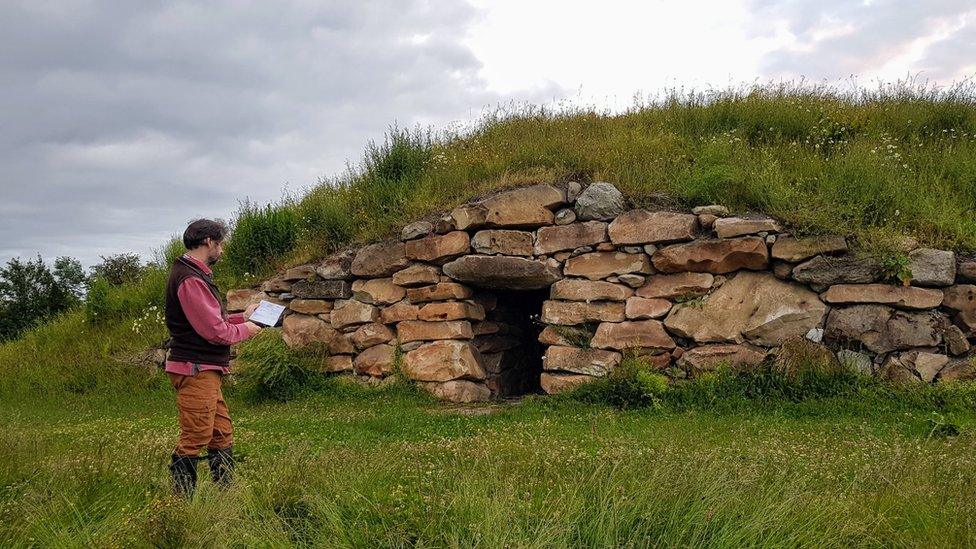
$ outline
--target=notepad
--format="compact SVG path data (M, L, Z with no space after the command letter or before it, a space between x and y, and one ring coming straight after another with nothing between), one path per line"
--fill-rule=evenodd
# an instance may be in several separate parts
M272 327L276 326L280 323L282 315L286 306L276 304L265 300L261 300L257 308L252 313L248 320L257 324L268 327Z

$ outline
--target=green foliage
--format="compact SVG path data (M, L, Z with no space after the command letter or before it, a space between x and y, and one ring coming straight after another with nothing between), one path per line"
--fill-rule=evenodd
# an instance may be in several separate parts
M48 268L39 254L35 260L22 261L18 258L10 259L6 266L0 269L0 341L13 339L34 326L78 305L85 277L82 267L77 260L67 257L60 257L55 260L53 269Z
M633 356L626 356L620 365L603 378L580 386L570 393L574 399L589 403L601 403L619 408L652 407L660 407L662 398L669 390L668 377L654 371L654 367L645 357Z
M271 400L281 402L288 401L309 388L310 383L317 375L312 370L315 362L321 362L325 354L308 351L302 354L291 351L285 344L277 330L265 330L238 346L235 373L244 395L252 401Z
M889 254L882 256L883 272L884 278L888 280L896 280L905 286L909 286L913 276L910 266L911 262L907 254L900 253L898 254Z
M92 279L101 278L109 284L116 286L128 283L134 283L138 281L142 274L144 268L138 255L133 253L120 253L107 256L101 256L102 262L94 266L90 270L90 276Z
M233 274L241 276L269 269L268 263L280 258L294 249L299 229L299 216L289 203L277 206L267 205L262 207L246 201L240 205L230 238L224 249L224 254L221 260Z
M92 325L99 324L111 319L111 311L109 300L111 285L105 278L97 277L90 282L88 291L85 301L85 317L88 323Z

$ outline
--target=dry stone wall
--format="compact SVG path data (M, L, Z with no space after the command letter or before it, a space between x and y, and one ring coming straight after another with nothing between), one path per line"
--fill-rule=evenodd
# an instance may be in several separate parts
M397 369L440 398L459 402L480 401L535 391L558 392L606 375L618 366L626 353L637 354L672 378L688 378L724 363L747 369L767 360L791 339L804 338L829 349L832 357L864 373L899 382L928 382L976 378L971 349L976 333L976 259L958 257L951 251L920 248L909 251L910 285L888 283L880 259L851 255L844 236L795 238L775 218L733 216L721 205L694 208L691 212L629 209L617 188L605 181L585 186L574 183L542 184L510 190L459 207L433 221L423 221L404 226L400 240L375 243L334 255L318 263L291 268L256 288L228 292L229 310L243 310L247 304L265 298L289 305L281 332L288 346L324 345L329 352L321 367L327 372L348 372L381 380Z

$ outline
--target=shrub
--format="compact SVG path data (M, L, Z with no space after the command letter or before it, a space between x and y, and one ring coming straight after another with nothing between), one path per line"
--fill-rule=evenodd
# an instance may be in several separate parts
M143 272L143 266L138 255L133 253L122 253L108 256L101 256L102 262L92 267L90 271L92 278L100 278L112 285L118 286L127 283L133 283L138 281Z
M244 342L238 347L235 368L235 374L245 397L253 401L271 400L281 402L290 400L309 387L316 375L310 367L319 354L312 350L301 352L294 352L288 348L277 330L264 330L253 338Z
M668 377L654 371L654 366L643 357L635 356L626 356L621 364L605 377L580 386L570 393L570 397L584 402L605 404L619 408L660 407L663 397L669 389Z

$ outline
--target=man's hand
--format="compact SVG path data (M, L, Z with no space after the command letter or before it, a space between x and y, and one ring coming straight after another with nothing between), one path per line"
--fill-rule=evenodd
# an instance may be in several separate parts
M243 314L244 319L247 320L249 319L251 315L258 306L258 304L252 304L247 306Z
M249 333L249 337L255 335L261 331L262 327L252 322L248 321L244 323Z

